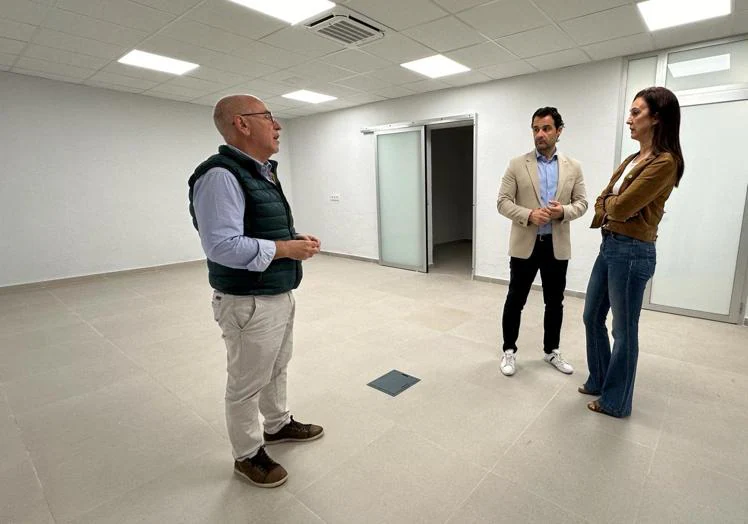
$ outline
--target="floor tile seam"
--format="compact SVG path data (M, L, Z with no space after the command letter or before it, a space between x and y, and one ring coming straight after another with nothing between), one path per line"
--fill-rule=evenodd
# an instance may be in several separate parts
M467 496L457 503L455 508L452 510L444 521L445 524L449 523L464 506L477 490L485 480L491 473L490 471L486 471L482 477L468 494Z
M105 340L136 368L142 372L147 376L161 389L174 399L191 413L202 421L218 436L224 438L224 436L214 428L212 424L203 417L189 404L168 388L147 369L134 359L126 352L114 342L100 332L97 328L74 312L75 315L77 316L95 332ZM101 388L97 388L94 392L112 386L112 383ZM83 395L78 395L70 398L80 397L93 391L89 391Z
M107 358L100 356L82 359L66 364L15 377L9 380L0 379L0 385L7 386L15 382L32 378L37 378L43 375L54 373L63 370L79 366L82 361L88 364L99 362L105 362ZM107 339L104 339L106 343L118 352L122 350ZM97 391L102 388L98 388L90 391ZM108 387L112 384L108 384L102 387ZM79 395L75 395L71 398L77 397Z
M395 429L415 434L420 438L444 453L457 457L459 455L454 451L446 448L442 445L433 441L409 428L393 421L393 423L391 427L384 431L369 442L362 448L346 457L344 461L334 468L327 471L324 475L300 489L294 495L300 495L345 466L358 455L364 452L378 441L384 437ZM491 471L485 467L470 461L465 461L469 464L487 473Z
M26 455L26 458L33 472L35 479L43 497L47 510L55 522L57 521L52 512L44 485L41 480L35 463L32 457L26 441L23 437L23 432L11 407L4 388L0 388L0 394L2 394L3 400L9 408L17 434L21 441Z
M324 519L308 505L303 501L296 496L296 494L289 491L290 496L298 503L313 515L318 518L321 523L327 524L327 521Z
M581 519L586 523L590 524L594 523L590 519L583 515L578 513L573 509L562 505L557 502L546 497L544 492L538 491L533 487L529 485L521 483L501 475L491 470L489 474L500 479L516 484L523 490L530 494L539 498L545 502L554 506L573 516Z
M559 394L565 385L560 383L555 392L539 411L536 416L531 419L513 441L507 447L502 455L492 466L488 471L494 471L503 458L503 457L507 455L510 449L512 449L527 431L539 418L551 403Z
M66 517L64 522L68 523L76 521L90 513L105 505L116 501L122 499L146 485L167 476L187 463L191 461L196 461L205 456L209 455L213 451L209 450L192 458L186 459L181 462L177 462L175 466L152 477L124 492L107 498L94 506L76 514Z
M725 471L711 467L701 463L696 463L685 458L685 454L682 452L663 450L661 451L665 453L669 453L676 456L677 460L687 463L693 467L711 473L740 484L748 488L748 477L744 479L735 476Z

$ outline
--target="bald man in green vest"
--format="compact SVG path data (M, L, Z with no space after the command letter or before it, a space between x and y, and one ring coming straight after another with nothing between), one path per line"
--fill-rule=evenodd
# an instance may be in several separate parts
M207 258L209 281L214 291L212 301L215 319L221 328L227 349L228 371L225 400L226 422L234 457L234 472L258 487L275 487L284 483L288 476L286 470L267 455L265 445L291 441L299 442L315 440L323 435L323 427L316 425L298 423L290 414L286 399L287 367L292 354L295 305L292 290L298 287L302 278L302 262L320 251L320 240L314 236L296 234L292 213L277 176L277 163L269 158L279 150L280 124L260 99L247 95L233 95L221 99L214 108L214 123L225 141L216 154L199 165L189 180L190 213ZM259 412L264 416L264 428L260 427Z

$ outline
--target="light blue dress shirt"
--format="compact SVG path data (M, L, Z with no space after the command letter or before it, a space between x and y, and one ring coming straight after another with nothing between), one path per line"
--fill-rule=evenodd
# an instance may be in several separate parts
M208 259L228 267L258 272L264 271L272 261L276 252L276 247L273 241L244 236L244 224L245 196L237 179L231 172L223 168L212 168L196 181L193 190L193 203L198 224L201 243ZM235 151L256 162L263 176L275 185L269 162L262 164L237 148L229 146Z
M540 183L540 196L543 207L547 207L550 200L554 198L557 191L559 174L558 169L558 162L557 151L554 150L553 155L550 160L536 150L536 154L538 169L538 175ZM552 226L550 222L539 228L538 233L540 235L551 234L552 230Z

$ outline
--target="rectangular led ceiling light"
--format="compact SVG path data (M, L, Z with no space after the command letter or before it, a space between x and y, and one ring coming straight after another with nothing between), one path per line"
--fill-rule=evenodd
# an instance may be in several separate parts
M668 68L673 77L683 77L709 73L728 70L730 69L730 54L723 54L714 56L668 64Z
M731 0L648 0L637 4L639 10L642 15L649 30L654 31L727 15L731 13Z
M267 15L284 21L293 25L304 20L335 7L336 4L327 0L230 0L236 3Z
M181 75L198 67L200 65L138 50L133 50L122 57L117 61L120 63L178 75Z
M318 93L306 90L301 90L281 95L286 98L302 101L309 103L316 104L329 101L337 99L335 97Z
M431 78L437 78L464 72L471 70L469 68L442 55L435 55L429 57L401 64L401 66Z

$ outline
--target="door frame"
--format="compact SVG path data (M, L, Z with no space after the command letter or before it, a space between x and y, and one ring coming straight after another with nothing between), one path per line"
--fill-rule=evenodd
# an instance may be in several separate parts
M426 259L427 273L431 258L433 243L431 228L432 205L431 196L431 168L430 129L436 129L472 125L473 129L472 215L472 236L471 279L475 278L477 235L477 164L478 130L478 113L469 113L414 121L406 121L372 126L360 129L362 134L380 134L400 130L421 127L426 131L426 140L424 149L426 166L426 192L427 254ZM379 261L381 266L381 220L379 214L379 193L377 145L375 140L375 173L377 189L377 209Z

